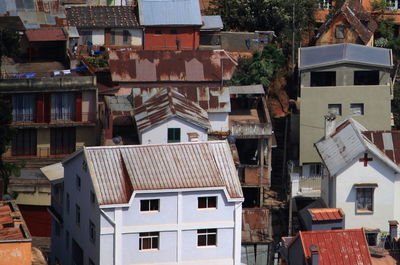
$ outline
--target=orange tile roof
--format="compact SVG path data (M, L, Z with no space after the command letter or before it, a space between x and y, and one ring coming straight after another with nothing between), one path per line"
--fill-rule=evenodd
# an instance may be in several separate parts
M29 232L25 224L21 214L15 202L16 201L0 201L0 244L2 241L17 240L22 240L31 239Z
M342 220L344 216L344 215L343 211L339 208L315 208L311 209L308 209L313 221L319 221L338 220Z

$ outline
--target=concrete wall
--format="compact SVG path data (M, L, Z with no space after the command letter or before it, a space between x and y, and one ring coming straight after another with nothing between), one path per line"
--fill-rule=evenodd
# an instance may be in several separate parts
M188 122L180 118L175 117L148 129L143 132L139 132L139 137L141 144L163 144L168 143L168 128L181 128L181 142L189 142L188 133L198 133L199 137L199 141L207 141L208 137L206 130L198 126Z
M32 264L31 251L31 242L13 242L7 243L3 242L5 243L0 243L0 265L30 265Z
M228 131L229 129L229 113L224 112L220 113L212 113L208 112L208 116L211 126L211 131Z
M180 45L180 50L196 50L199 46L199 27L188 26L186 27L147 27L144 33L144 50L178 50L177 42L179 39ZM171 30L175 30L178 34L170 34ZM156 31L161 31L161 34L156 34Z
M96 101L96 93L93 91L83 91L82 94L82 121L87 121L91 119L93 121L96 117L96 110L97 106Z
M305 265L305 259L303 249L300 238L296 238L298 239L293 243L288 250L288 257L289 261L288 264L293 265Z
M378 228L383 232L388 232L389 228L388 223L389 220L400 220L399 199L399 176L394 174L393 170L386 165L377 157L368 152L368 157L372 157L374 161L368 162L368 167L364 167L363 163L356 160L345 168L336 178L336 184L333 190L335 194L335 207L342 208L346 215L345 222L346 229L350 229L363 227L374 228ZM368 213L356 213L356 189L353 185L357 183L376 183L378 186L374 189L373 198L373 211Z

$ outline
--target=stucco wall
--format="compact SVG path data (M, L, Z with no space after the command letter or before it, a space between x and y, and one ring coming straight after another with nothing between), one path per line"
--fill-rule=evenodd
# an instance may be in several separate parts
M76 127L76 149L78 149L84 146L92 146L96 145L96 138L97 140L95 126L85 126L83 127Z
M0 265L30 265L32 264L31 255L31 242L18 242L14 243L1 243L0 246Z
M229 129L229 117L228 113L225 112L221 113L210 113L209 111L208 116L211 126L211 131L228 131Z
M104 30L93 30L92 33L92 41L93 45L104 45L105 39L104 34Z
M163 144L168 143L168 128L181 128L181 142L187 142L189 141L187 133L198 133L199 137L199 141L207 141L208 137L206 130L198 126L188 122L179 118L174 117L166 121L148 129L141 133L139 133L139 137L141 144Z

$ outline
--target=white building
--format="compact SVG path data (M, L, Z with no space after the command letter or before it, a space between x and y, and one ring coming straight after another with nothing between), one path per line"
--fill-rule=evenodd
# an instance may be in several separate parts
M134 264L194 264L239 265L241 253L241 220L243 196L229 146L225 141L214 141L197 143L103 147L89 147L78 151L63 161L64 170L62 203L53 198L52 212L53 216L52 253L51 264L117 265Z
M388 221L393 220L400 220L400 169L398 165L400 161L400 131L369 131L353 119L347 119L338 126L327 132L327 136L315 144L318 151L329 172L329 176L323 176L321 196L330 207L342 208L346 215L345 228L350 229L363 227L371 229L378 229L382 232L388 232L389 228Z
M207 112L198 105L175 90L170 88L165 88L143 103L135 108L135 118L138 131L139 140L141 144L161 144L177 142L207 141L208 137L207 132L211 127Z

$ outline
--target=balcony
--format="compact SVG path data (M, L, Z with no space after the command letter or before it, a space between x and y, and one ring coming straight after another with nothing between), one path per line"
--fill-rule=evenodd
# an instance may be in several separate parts
M322 178L325 173L318 174L314 174L306 176L301 173L301 167L295 165L294 161L289 161L288 166L288 172L290 177L291 185L291 193L292 197L313 197L313 198L321 196L321 190Z
M13 120L11 124L13 126L21 126L34 127L38 126L59 125L77 125L94 124L96 121L96 112L82 112L78 118L76 113L51 113L50 115L26 114L13 114Z

